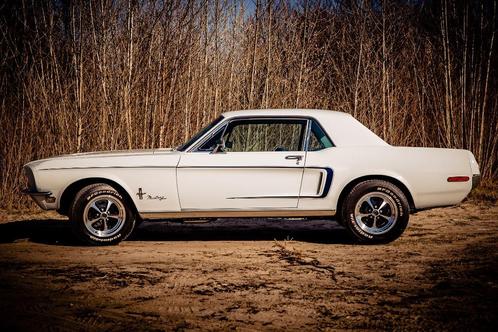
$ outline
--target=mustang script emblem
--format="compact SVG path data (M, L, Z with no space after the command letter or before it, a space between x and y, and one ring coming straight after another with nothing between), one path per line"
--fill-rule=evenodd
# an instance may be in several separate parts
M156 196L147 195L147 199L153 200L157 200L161 201L166 199L166 197L165 196L155 195Z
M146 196L146 199L153 200L157 200L161 201L166 199L166 197L165 196L157 195L151 196L153 195L147 194L145 191L144 193L142 189L141 186L136 194L139 198L141 200L143 200L144 196Z

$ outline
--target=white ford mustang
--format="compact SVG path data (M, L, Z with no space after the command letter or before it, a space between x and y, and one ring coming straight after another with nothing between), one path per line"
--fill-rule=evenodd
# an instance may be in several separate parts
M440 206L457 204L464 199L479 180L479 168L473 154L466 150L429 148L395 147L388 144L348 114L334 111L282 109L241 111L225 113L183 145L175 149L161 149L73 154L30 162L23 167L28 180L27 192L42 209L57 209L59 213L69 216L75 233L88 244L115 244L125 239L132 231L137 221L145 219L248 217L331 217L337 214L337 218L356 239L363 242L389 242L399 237L407 226L410 212Z

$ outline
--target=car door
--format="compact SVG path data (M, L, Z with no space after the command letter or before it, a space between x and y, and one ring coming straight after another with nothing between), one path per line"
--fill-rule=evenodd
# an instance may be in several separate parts
M183 154L178 165L177 174L179 199L182 210L247 210L262 209L266 210L277 209L297 208L306 155L304 149L304 142L308 121L304 119L278 118L239 118L237 119L228 119L225 124L210 135L193 150ZM224 142L223 147L217 151L213 151L219 142Z

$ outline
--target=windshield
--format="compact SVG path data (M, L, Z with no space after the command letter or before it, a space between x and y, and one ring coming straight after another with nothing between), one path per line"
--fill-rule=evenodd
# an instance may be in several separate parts
M222 116L220 116L208 125L198 132L184 144L179 146L176 150L179 151L184 151L206 133L223 120L225 118Z

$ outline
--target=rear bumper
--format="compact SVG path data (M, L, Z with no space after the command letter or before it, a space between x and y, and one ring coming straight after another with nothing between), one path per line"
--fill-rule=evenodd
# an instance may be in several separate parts
M46 210L50 209L56 199L55 196L53 196L51 192L42 192L34 191L27 189L26 189L22 191L23 194L30 195L32 199L36 202L39 207L45 210Z
M474 174L472 177L472 189L476 188L479 184L481 180L481 178L480 174Z

